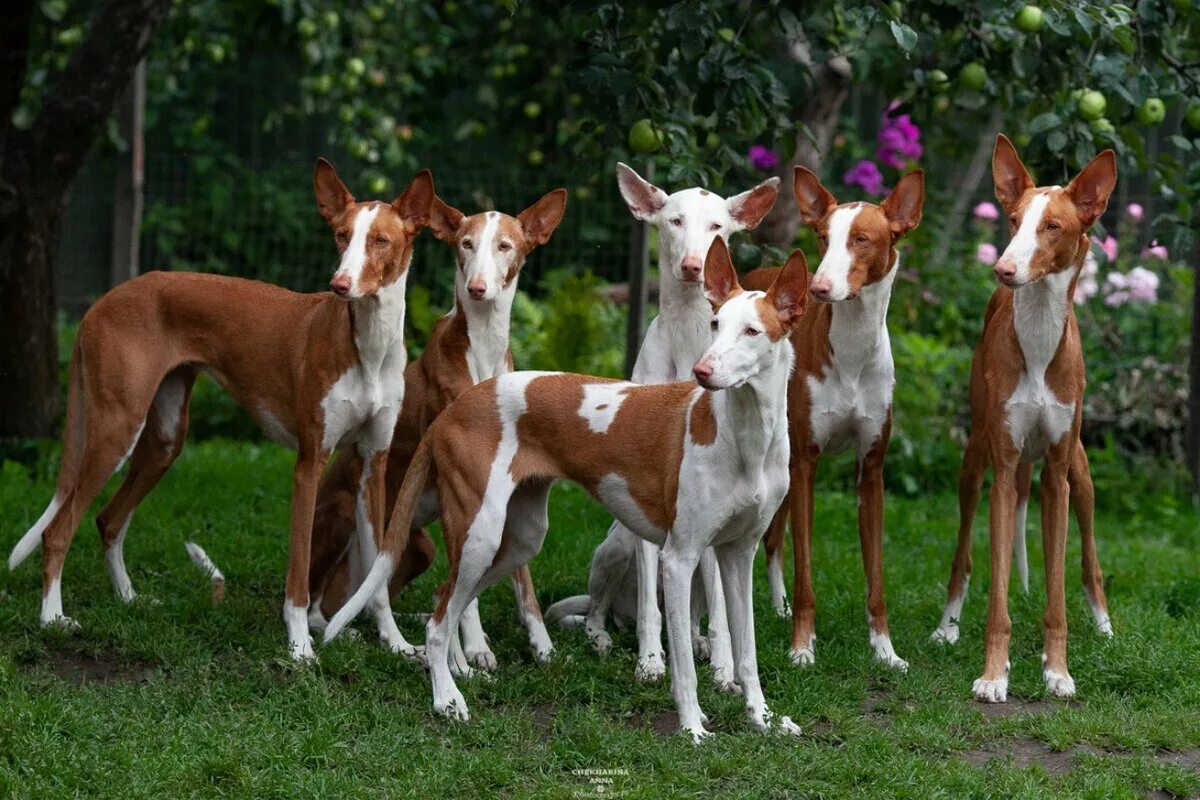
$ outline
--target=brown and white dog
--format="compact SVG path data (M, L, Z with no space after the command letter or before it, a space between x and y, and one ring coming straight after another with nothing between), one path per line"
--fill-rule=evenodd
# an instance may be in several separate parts
M814 597L811 578L811 547L815 471L820 455L851 449L855 452L860 543L867 582L868 639L877 660L903 671L908 665L896 653L891 642L884 598L882 554L883 522L883 462L891 432L894 366L886 323L887 308L900 260L895 244L920 222L924 196L923 173L919 170L905 175L881 205L861 202L840 204L811 171L797 166L792 187L804 221L816 231L822 259L810 286L811 297L821 302L796 326L792 339L796 352L796 365L789 389L789 417L791 441L791 474L788 501L773 518L766 540L771 600L778 614L788 615L782 572L782 548L787 517L791 513L795 576L791 660L798 665L812 664L815 656ZM775 279L776 269L762 269L746 275L744 286L762 288Z
M787 717L773 718L766 707L757 672L751 589L752 569L758 542L787 489L787 385L793 357L789 336L807 306L808 273L803 253L796 251L766 293L740 289L723 239L715 238L704 266L705 286L714 310L711 344L693 370L698 381L650 386L564 373L515 372L478 384L462 394L429 428L405 477L381 553L361 587L330 622L325 637L329 641L368 602L386 601L386 584L407 544L411 521L424 493L435 485L440 500L451 581L428 625L426 645L436 711L466 719L469 711L446 663L450 636L465 608L481 591L525 563L540 549L547 529L547 497L554 479L566 478L580 484L634 533L661 546L672 687L683 729L697 739L707 735L697 697L690 625L691 581L705 547L715 547L722 578L736 668L752 723L760 729L799 730Z
M12 569L41 544L43 549L42 625L75 623L63 614L60 580L63 563L80 518L111 476L132 456L124 482L97 519L114 588L124 601L134 597L123 559L123 542L133 512L179 454L186 435L188 400L198 373L208 371L255 417L269 436L296 449L287 581L284 614L292 657L300 661L315 658L305 618L309 600L310 537L318 482L332 450L353 443L367 465L356 500L363 524L360 535L364 549L374 553L374 531L383 531L384 468L403 394L406 353L403 338L406 278L414 239L428 220L435 189L429 171L421 171L394 202L356 202L327 161L318 159L313 183L319 210L333 230L341 260L330 284L334 293L300 294L256 281L207 274L152 272L119 285L96 302L81 321L72 356L63 455L54 498L39 520L16 545L8 561ZM379 625L390 626L389 645L404 642L389 614Z
M985 702L1006 702L1011 623L1006 605L1013 546L1024 548L1025 516L1033 464L1041 459L1042 519L1047 596L1044 620L1043 676L1049 693L1069 698L1076 690L1067 668L1064 566L1069 503L1074 509L1081 532L1083 584L1099 632L1113 635L1094 540L1094 492L1086 453L1079 439L1085 383L1085 370L1072 296L1089 247L1088 230L1103 213L1117 179L1115 154L1109 149L1097 155L1068 186L1037 187L1009 140L999 135L992 160L996 197L1008 213L1012 239L993 269L1000 283L987 306L983 336L974 356L970 386L971 430L959 483L960 526L943 619L931 638L951 644L958 639L960 615L972 567L971 530L986 467L994 467L989 520L991 574L983 675L973 683L974 697Z
M456 253L454 309L436 323L422 355L406 367L403 402L393 435L386 473L386 509L389 514L420 437L437 416L466 389L480 381L512 371L508 326L521 268L531 251L548 241L565 213L567 191L557 188L515 217L495 211L466 215L435 197L428 227ZM339 609L357 583L351 549L357 523L355 499L364 462L355 449L343 449L320 485L315 519L311 581L315 589L309 620L313 629L324 629L326 619ZM435 546L423 526L432 522L438 512L436 495L431 491L421 506L389 587L392 597L430 566ZM542 620L528 568L524 565L512 576L520 614L528 629L535 658L546 661L554 649ZM470 664L492 670L497 664L480 624L476 602L463 614L461 651L455 636L455 673L464 675ZM418 648L409 646L404 653L416 657Z

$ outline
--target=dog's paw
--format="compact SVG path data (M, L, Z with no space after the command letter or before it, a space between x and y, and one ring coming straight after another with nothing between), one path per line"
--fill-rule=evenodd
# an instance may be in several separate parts
M664 654L660 651L640 658L635 669L635 679L640 683L656 683L664 677L666 670Z
M806 647L792 648L789 652L789 658L792 664L798 666L812 666L815 662L815 651L810 645Z
M939 626L930 636L930 641L941 644L953 645L959 640L959 629L958 624L948 623Z
M589 633L589 643L595 652L599 655L604 656L610 651L613 645L613 641L610 635L604 629L594 633Z
M494 653L488 649L465 653L469 664L482 670L491 671L497 669L498 663Z
M986 679L981 677L974 682L972 691L976 700L987 703L1007 703L1007 691L1008 685L1007 676L996 679Z
M437 698L434 702L434 711L441 715L464 722L469 720L469 711L464 697L457 688L453 688L444 698Z

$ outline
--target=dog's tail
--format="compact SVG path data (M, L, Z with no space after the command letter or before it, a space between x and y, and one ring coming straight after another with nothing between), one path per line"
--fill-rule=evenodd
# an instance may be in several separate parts
M398 562L407 545L417 505L429 482L433 468L431 449L431 427L419 444L408 467L387 527L382 547L370 570L356 591L333 616L325 629L324 643L332 641L350 621L356 618L366 605L381 592L385 593L379 602L387 602L386 588Z
M50 526L59 511L72 495L77 484L86 437L85 405L83 395L83 364L81 339L77 337L72 353L68 391L67 411L61 462L54 496L35 524L25 533L12 550L8 563L10 570L14 570L41 545L43 532Z
M194 542L188 541L185 545L188 555L193 564L208 576L212 585L212 601L214 605L221 602L225 595L225 579L223 574L200 545Z
M575 618L587 615L591 611L592 601L590 595L585 594L566 598L554 603L547 608L544 617L549 622L555 622L566 627L574 627Z

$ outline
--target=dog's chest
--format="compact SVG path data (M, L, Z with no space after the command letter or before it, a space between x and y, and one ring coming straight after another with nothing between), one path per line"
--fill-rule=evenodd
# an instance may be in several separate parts
M875 347L857 352L854 343L837 336L831 331L832 359L820 374L809 374L806 381L809 397L809 417L812 443L823 453L837 453L853 446L860 455L865 455L879 438L891 407L894 384L894 365L885 329Z
M391 428L385 421L390 418L393 426L403 401L405 357L402 353L385 359L377 370L360 364L352 366L336 380L320 403L324 413L323 448L331 450L357 438L370 423L381 420L379 427L390 435Z
M1020 453L1023 461L1033 462L1041 459L1049 448L1058 442L1071 429L1075 415L1075 404L1060 401L1046 384L1043 375L1036 376L1024 371L1014 392L1005 403L1005 422L1014 446Z

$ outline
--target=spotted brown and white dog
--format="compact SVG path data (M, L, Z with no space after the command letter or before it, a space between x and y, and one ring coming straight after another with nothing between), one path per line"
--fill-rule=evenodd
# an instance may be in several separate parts
M751 588L753 562L759 540L787 489L787 384L794 356L789 336L808 306L808 272L803 254L796 250L767 292L744 291L739 285L724 241L717 237L708 252L704 274L706 292L714 310L710 345L692 371L698 381L650 386L564 373L515 372L469 388L432 424L418 448L401 489L381 553L361 587L328 624L327 642L368 603L387 606L386 584L406 546L412 518L426 490L437 487L450 566L450 586L428 623L426 644L436 711L466 719L469 711L448 667L449 638L465 609L478 593L525 563L540 549L547 530L547 497L554 479L566 478L580 484L631 531L661 547L672 684L682 729L697 739L708 735L698 701L690 631L690 595L693 575L705 548L715 547L729 619L735 667L752 723L760 729L799 730L787 717L774 718L767 709L757 671Z
M495 210L467 215L435 197L428 225L435 235L453 249L456 257L454 308L435 324L422 355L406 366L402 407L392 439L386 474L386 507L389 513L422 434L444 409L472 384L512 371L509 324L521 269L532 250L548 241L565 213L567 192L557 188L514 217ZM355 449L346 447L339 455L322 481L318 495L314 530L312 576L315 598L309 614L310 626L319 631L355 588L368 563L357 574L352 535L358 525L355 497L359 490L364 462ZM431 523L438 513L436 494L431 491L422 503L389 589L392 596L431 566L435 544L423 526ZM489 670L497 666L479 619L477 602L464 611L460 642L455 636L454 666L457 674L466 674L470 665ZM544 625L528 567L523 566L512 575L521 620L527 626L535 658L548 660L554 647ZM403 652L419 658L419 648L408 646Z
M790 659L797 665L812 664L815 658L815 601L810 573L815 471L820 456L850 449L855 453L860 544L866 576L869 644L878 661L904 671L908 664L896 654L890 638L883 586L883 461L890 439L895 376L886 317L894 280L901 267L896 243L920 223L925 183L920 169L904 176L881 204L858 202L840 204L809 169L795 167L793 189L804 222L816 231L822 259L809 289L818 304L797 326L792 337L797 363L789 390L791 473L788 500L772 521L766 540L769 586L774 609L783 617L789 613L783 581L782 552L786 522L790 513L794 551L794 604L790 610L793 626ZM746 275L745 286L762 288L774 280L777 269L762 269Z
M634 217L655 226L658 235L660 296L659 313L650 324L630 379L643 384L673 383L687 376L708 345L711 308L704 295L703 259L715 235L726 239L734 233L755 228L775 203L779 179L773 177L746 191L726 199L708 190L694 187L668 194L620 162L616 171L621 194ZM658 546L640 538L618 521L613 522L607 536L594 553L588 577L588 593L564 599L547 608L547 617L568 626L582 625L596 651L606 653L612 642L606 628L610 610L619 622L636 617L640 652L634 676L640 682L655 682L665 674L666 664L662 648L662 618L659 606ZM710 658L713 681L724 690L736 689L719 569L711 550L702 555L693 590L692 643L698 656ZM700 617L708 611L708 633L701 636Z
M964 457L959 486L960 526L943 619L931 638L935 641L955 643L972 564L971 531L986 467L995 469L989 500L991 581L988 606L984 672L972 687L976 699L987 702L1007 701L1011 623L1006 606L1013 548L1024 552L1025 516L1034 462L1043 461L1040 479L1047 602L1044 617L1043 679L1050 694L1070 697L1076 689L1067 667L1064 567L1069 505L1074 509L1081 533L1083 585L1099 633L1113 635L1094 541L1094 492L1087 456L1079 437L1086 380L1080 338L1072 297L1089 248L1088 229L1104 212L1117 180L1115 153L1105 149L1066 186L1037 187L1008 138L998 135L992 160L996 197L1009 216L1011 240L993 269L999 283L986 310L983 336L974 354L970 387L971 430Z
M121 600L135 598L123 558L123 543L133 512L179 454L186 435L190 392L199 373L206 370L241 403L273 439L296 449L286 594L283 613L293 659L315 659L307 626L311 532L318 481L332 450L352 444L366 465L356 499L361 520L360 547L373 556L376 532L384 528L384 478L388 449L403 397L406 354L403 336L406 277L415 238L428 221L435 188L429 171L421 171L394 202L356 202L327 161L319 158L313 178L318 209L332 229L340 255L329 293L301 294L256 281L208 274L152 272L122 284L101 297L81 320L72 355L62 462L52 503L13 549L8 565L13 569L41 544L43 549L42 625L76 625L63 613L60 578L65 555L84 511L127 459L131 465L122 485L97 518L111 579ZM386 643L398 649L405 643L389 613L378 618Z

